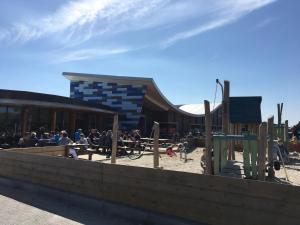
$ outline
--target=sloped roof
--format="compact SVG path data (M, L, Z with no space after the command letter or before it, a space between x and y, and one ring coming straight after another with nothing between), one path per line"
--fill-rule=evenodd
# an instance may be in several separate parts
M97 104L87 102L62 96L32 92L24 91L10 90L0 89L0 103L4 104L23 105L28 105L46 107L50 107L50 108L54 107L71 109L78 110L84 110L96 112L101 112L105 113L114 114L115 110L108 106Z
M119 84L130 85L145 85L147 89L146 93L145 98L146 99L157 106L165 110L172 110L187 116L197 117L204 116L202 115L194 114L187 111L182 110L170 102L162 93L152 78L142 77L133 77L123 76L107 75L87 74L83 73L63 72L63 76L64 76L71 81L77 81L100 82L114 82Z
M180 109L186 112L193 114L200 115L204 115L205 113L205 108L204 104L186 104L184 105L180 105L179 108ZM215 106L212 106L214 105L210 106L215 108L211 108L212 111L220 106L220 104L218 103L216 103Z
M233 123L262 123L261 108L262 97L258 96L254 96L252 97L230 97L230 107L229 105L230 111L230 122Z

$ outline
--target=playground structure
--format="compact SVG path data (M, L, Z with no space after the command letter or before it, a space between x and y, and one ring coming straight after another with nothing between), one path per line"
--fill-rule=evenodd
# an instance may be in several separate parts
M285 148L288 148L289 139L288 136L288 122L286 119L285 124L281 124L282 116L283 103L277 105L278 111L278 124L274 126L274 117L270 117L267 122L262 122L259 127L257 134L253 132L246 132L239 135L235 135L231 134L232 130L229 121L229 81L224 81L224 88L222 105L223 109L222 120L222 135L212 135L210 103L208 101L204 101L205 109L206 149L205 153L206 155L206 165L205 174L210 175L219 175L227 165L228 161L235 160L235 144L237 143L241 146L243 154L243 161L244 177L248 179L254 179L265 180L267 171L269 177L274 177L274 149L274 140L283 140ZM279 153L286 176L286 180L288 180L288 176L284 164L281 153Z

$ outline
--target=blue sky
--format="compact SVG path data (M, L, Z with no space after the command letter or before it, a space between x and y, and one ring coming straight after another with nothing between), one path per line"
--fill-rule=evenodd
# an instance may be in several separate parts
M296 0L124 0L51 0L2 0L0 4L0 88L32 91L69 96L69 82L61 75L63 71L103 74L153 77L165 96L175 104L190 103L201 103L206 99L213 101L216 78L231 80L231 96L263 96L262 110L264 119L271 115L276 115L276 103L284 102L283 119L289 119L292 124L299 122L300 98L300 24L300 1ZM218 102L221 97L219 91Z

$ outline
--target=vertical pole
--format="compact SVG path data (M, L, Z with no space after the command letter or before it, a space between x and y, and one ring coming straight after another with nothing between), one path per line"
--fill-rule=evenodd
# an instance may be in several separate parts
M282 117L283 103L279 104L277 104L278 116L278 128L282 127L281 126L282 121Z
M244 169L244 173L246 177L246 178L250 178L251 176L250 172L252 168L250 168L251 164L250 163L250 141L246 140L244 140L243 143L243 153Z
M222 123L222 132L226 135L228 134L229 124L229 98L230 86L230 82L228 81L224 81L224 93L222 105L223 106Z
M57 114L55 110L53 108L51 116L51 131L54 131L55 133L56 128Z
M252 140L250 141L251 157L251 162L252 166L251 164L252 175L252 179L257 179L258 173L257 174L258 169L257 167L258 161L257 163L258 159L258 146L259 144L257 140Z
M229 146L228 151L229 149L228 154L228 160L235 160L234 147L234 141L230 140L229 142ZM229 129L230 127L229 132L231 135L234 134L234 126L235 125L231 124L229 125Z
M205 174L210 175L212 174L212 128L211 119L210 108L210 104L209 102L205 100L204 102L205 108L205 131L206 137L205 141L206 153L206 169Z
M264 122L260 125L259 130L259 144L258 161L258 179L261 180L265 180L265 172L266 168L265 164L266 160L266 152L267 134L267 123Z
M273 160L273 154L274 136L274 116L273 116L268 119L268 134L269 138L268 143L268 162L269 166L268 175L270 177L274 177Z
M26 132L31 132L32 118L32 112L33 108L31 107L29 108L27 108L27 115L26 128Z
M112 151L111 160L111 164L115 164L116 162L117 145L117 140L118 136L117 138L118 132L118 114L115 114L114 116L113 125L113 129L112 146Z
M69 135L70 137L74 137L76 121L76 115L74 111L70 111L69 126Z
M285 121L284 134L284 144L286 149L288 150L289 139L288 132L289 127L288 122L288 120Z
M230 125L229 118L229 105L230 87L230 82L226 80L224 82L224 86L223 101L222 103L223 107L222 124L223 124L222 129L222 131L224 135L228 135L229 133L229 123ZM228 151L230 156L229 155L228 159L234 158L233 153L234 155L232 147L228 141L226 144L226 148L230 151Z
M154 123L154 127L153 125L154 133L154 159L153 157L154 168L159 168L159 137L160 133L159 128L159 123L155 122Z
M28 109L26 108L23 109L22 118L22 123L21 121L22 125L22 136L24 137L26 132L27 132L28 116Z

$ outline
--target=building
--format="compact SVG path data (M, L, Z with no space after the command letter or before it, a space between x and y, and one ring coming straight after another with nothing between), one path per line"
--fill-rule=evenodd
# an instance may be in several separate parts
M8 135L12 136L16 134L23 135L27 132L32 131L38 131L40 127L44 127L47 131L66 130L74 134L75 129L81 127L86 133L90 128L106 129L108 125L112 123L113 115L117 113L108 106L92 103L71 98L53 95L30 92L23 91L3 90L0 89L0 132L4 132Z
M145 137L150 135L154 120L160 123L161 136L169 136L176 132L183 135L192 130L196 129L201 132L205 130L204 108L202 104L176 106L169 101L162 93L157 86L152 78L103 75L88 74L68 72L64 72L63 75L70 80L70 97L76 99L98 104L109 106L118 112L119 116L119 128L127 130L140 129ZM230 121L236 133L244 131L255 124L255 130L261 122L261 97L230 97ZM222 128L222 106L218 105L213 109L212 122L212 127L215 132L220 132Z
M113 76L72 73L62 73L66 78L70 80L70 97L65 97L53 95L21 91L5 90L0 90L0 132L5 132L11 135L16 134L23 135L27 132L32 131L38 131L40 127L45 127L47 131L66 130L72 134L76 129L81 128L86 133L93 128L100 130L107 130L112 128L113 117L117 112L119 116L119 128L125 130L140 129L143 136L149 136L151 132L154 121L160 122L161 137L169 137L176 133L182 136L191 131L205 132L205 120L203 104L182 105L178 106L171 103L160 91L152 78ZM261 122L261 107L262 97L230 97L229 109L230 129L232 134L240 134L246 131L254 133L258 133L258 127ZM212 127L214 132L221 132L222 128L222 106L218 104L213 108L212 115Z

